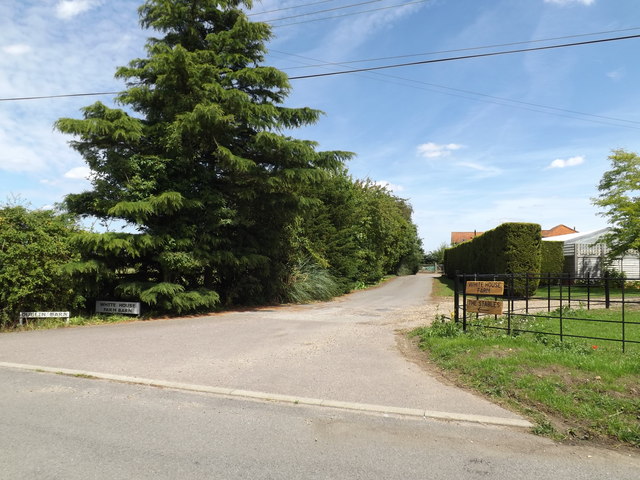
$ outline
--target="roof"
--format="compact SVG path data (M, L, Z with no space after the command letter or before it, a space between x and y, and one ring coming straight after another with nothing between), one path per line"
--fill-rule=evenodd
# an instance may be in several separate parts
M571 234L561 235L550 237L546 237L541 240L545 241L560 241L566 244L593 244L597 242L603 235L609 231L609 227L604 228L587 232L580 232Z
M575 229L565 226L567 225L560 224L548 230L541 230L541 234L543 238L570 234L579 233Z
M472 232L451 232L451 244L453 245L461 243L472 239L482 234L484 232L478 232L474 231Z

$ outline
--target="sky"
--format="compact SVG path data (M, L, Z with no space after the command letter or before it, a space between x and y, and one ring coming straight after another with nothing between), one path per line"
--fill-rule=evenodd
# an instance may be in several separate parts
M409 201L426 252L448 243L452 231L485 231L506 222L537 222L546 230L561 223L585 233L608 225L592 202L614 148L640 153L640 63L638 57L640 38L491 56L483 54L635 35L640 35L640 8L635 0L265 0L254 2L250 19L269 22L274 28L265 63L285 71L291 78L292 91L285 105L323 110L319 123L287 133L293 136L318 142L320 150L347 150L357 154L347 165L352 176L386 185L394 194ZM28 204L33 208L49 208L69 194L89 189L88 170L82 158L67 143L73 139L54 130L53 123L61 117L80 118L82 108L98 100L112 107L114 95L102 95L19 100L15 98L121 91L126 87L114 77L115 69L145 55L144 43L155 32L142 30L138 23L138 0L3 0L0 4L0 201ZM327 76L318 74L418 62L422 64Z

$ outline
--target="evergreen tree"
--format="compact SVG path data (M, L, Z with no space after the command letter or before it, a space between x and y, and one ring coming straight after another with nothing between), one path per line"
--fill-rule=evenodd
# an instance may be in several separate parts
M66 197L66 207L73 213L108 220L125 220L136 232L84 232L75 238L83 257L72 269L94 279L94 294L129 299L139 299L158 311L179 312L208 309L218 303L265 302L281 296L290 263L290 232L288 228L304 206L314 202L303 193L341 165L350 154L343 152L317 152L315 142L293 139L282 132L316 122L321 112L308 108L287 108L282 105L291 89L285 74L273 68L261 65L271 33L268 24L250 22L240 7L251 7L250 0L147 0L139 9L141 26L158 31L162 37L148 39L146 58L134 60L117 71L116 77L125 80L128 87L116 99L125 109L110 108L99 102L84 108L82 119L61 119L55 124L60 131L76 136L71 146L81 153L93 172L93 190Z

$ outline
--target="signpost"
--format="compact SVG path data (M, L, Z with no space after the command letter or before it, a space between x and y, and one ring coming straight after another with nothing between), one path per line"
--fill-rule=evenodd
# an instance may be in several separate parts
M140 302L132 302L110 301L96 301L96 313L110 313L115 314L140 315Z

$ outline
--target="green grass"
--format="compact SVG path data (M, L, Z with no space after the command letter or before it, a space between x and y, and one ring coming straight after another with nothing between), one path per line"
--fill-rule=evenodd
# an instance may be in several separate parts
M620 351L622 347L623 332L622 313L620 309L596 309L588 310L584 309L572 310L564 307L561 320L559 310L548 313L525 315L514 315L511 319L511 329L539 332L539 334L534 334L541 343L547 343L553 340L559 340L562 332L562 340L569 340L573 342L580 342L595 350L602 349ZM640 342L640 312L626 310L625 315L624 333L625 345L625 351L640 352L640 343L628 343L633 341ZM507 327L507 316L502 316L497 318L486 316L477 320L469 316L467 322L472 325ZM576 337L591 337L584 339Z
M432 291L434 296L447 297L454 297L454 280L447 277L443 275L443 276L434 279L432 283Z
M448 370L461 382L531 417L536 424L533 432L563 439L596 439L640 448L640 352L621 353L619 349L593 348L591 341L568 340L563 342L554 337L541 337L525 334L513 337L494 330L474 329L472 333L463 333L458 324L438 320L431 326L415 330L412 335L419 337L421 346L438 365Z
M128 322L139 319L139 317L122 315L96 315L88 317L79 316L70 318L68 324L64 318L45 318L31 319L27 320L23 326L7 326L0 328L0 332L36 330L62 328L74 326L95 325Z

